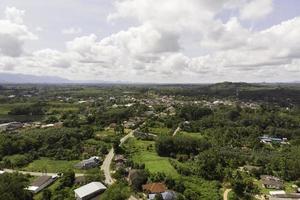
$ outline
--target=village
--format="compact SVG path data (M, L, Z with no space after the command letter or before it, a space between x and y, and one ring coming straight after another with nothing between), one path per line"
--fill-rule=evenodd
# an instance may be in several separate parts
M212 97L195 98L178 94L173 95L159 94L155 89L145 92L128 88L120 93L118 88L102 89L88 88L84 89L63 88L65 91L58 94L47 93L46 100L44 90L17 94L7 94L3 98L12 103L3 104L3 118L0 125L0 136L11 144L24 137L25 144L20 143L11 146L12 152L4 151L1 163L1 175L19 173L28 177L29 183L24 189L31 192L34 199L40 199L49 194L54 198L60 198L59 195L80 200L110 198L120 190L125 199L135 200L146 199L152 200L161 199L165 200L186 199L218 199L230 200L239 194L239 187L244 187L243 192L249 197L264 200L279 200L300 199L300 191L296 171L285 163L277 155L281 154L282 149L289 148L293 149L297 136L292 132L299 126L290 119L293 113L288 105L281 107L265 108L261 101L239 100L236 96L228 98ZM33 104L20 104L19 101L32 101L32 99L44 99ZM270 166L267 154L273 155L275 163ZM275 127L283 124L286 128L285 130ZM283 114L287 119L280 118ZM74 94L68 94L74 89ZM91 91L93 95L85 94ZM269 120L270 115L273 121Z

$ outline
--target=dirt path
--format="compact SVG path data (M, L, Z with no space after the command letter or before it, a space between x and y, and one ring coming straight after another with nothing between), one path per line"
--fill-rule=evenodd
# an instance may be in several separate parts
M228 196L229 192L233 189L226 189L224 192L223 196L223 200L228 200Z
M49 173L35 172L25 171L21 171L10 169L4 169L3 171L8 173L12 173L17 172L23 174L28 174L32 176L43 176L47 175L48 176L53 176L58 174L56 173ZM81 174L77 173L76 172L75 177L84 176L84 174Z

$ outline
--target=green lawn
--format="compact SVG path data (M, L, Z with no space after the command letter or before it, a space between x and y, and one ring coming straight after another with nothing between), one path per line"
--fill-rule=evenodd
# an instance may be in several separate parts
M24 106L27 105L31 105L28 103L14 103L10 104L1 104L0 107L0 115L7 115L8 113L12 108L24 105Z
M203 135L200 133L192 132L180 131L176 134L178 135L187 136L189 136L197 138L203 138Z
M49 105L49 112L60 112L58 113L69 111L77 111L79 110L79 106L73 103L57 102L50 102Z
M134 162L139 163L143 163L145 164L145 168L149 170L151 173L162 172L175 178L180 176L177 172L169 162L169 158L163 157L158 156L155 150L154 149L154 145L155 145L153 141L144 141L131 138L124 146L130 150L131 154Z
M161 135L172 135L172 130L166 127L156 127L154 128L153 127L149 128L149 129L152 134Z
M54 172L61 172L70 169L74 170L76 172L83 172L83 170L75 169L73 165L79 162L79 160L70 161L62 160L52 160L48 158L43 158L36 160L31 163L27 166L21 169L27 171L40 172L44 172L44 171L56 173Z

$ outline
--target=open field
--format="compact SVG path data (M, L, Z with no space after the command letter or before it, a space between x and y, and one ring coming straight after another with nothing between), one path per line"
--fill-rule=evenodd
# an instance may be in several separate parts
M155 134L159 136L162 135L172 135L172 130L166 127L157 127L153 128L149 128L150 132L153 134Z
M37 172L61 172L71 169L75 170L75 172L83 172L83 170L76 169L72 166L75 166L73 165L79 162L79 160L68 161L64 160L52 160L48 158L43 158L36 160L31 163L27 166L21 169L23 170Z
M204 137L200 134L202 133L189 132L183 131L179 131L177 134L178 137L180 135L185 136L190 136L196 138L200 138Z
M71 103L57 102L50 102L49 105L49 112L57 112L55 111L60 112L73 111L77 111L79 110L79 106L75 104Z
M137 163L143 163L145 164L145 168L149 170L151 173L162 172L173 177L174 178L178 177L179 175L177 172L170 163L168 158L158 156L154 149L154 142L152 141L145 141L134 139L130 139L125 145L125 147L129 147L132 154L133 161Z
M30 103L6 103L4 104L0 104L0 115L7 115L10 110L15 107L21 106L30 105Z

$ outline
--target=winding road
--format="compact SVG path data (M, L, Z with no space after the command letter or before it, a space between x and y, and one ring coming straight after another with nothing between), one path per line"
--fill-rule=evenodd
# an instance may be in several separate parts
M111 175L110 168L111 163L114 156L115 155L114 150L112 147L109 152L106 156L101 167L101 170L105 171L104 172L105 179L105 183L108 185L112 185L115 181L112 177ZM120 147L128 138L133 137L134 137L133 134L134 131L131 131L131 132L122 138L120 140Z
M228 200L228 196L229 192L233 189L225 189L223 196L223 200Z

